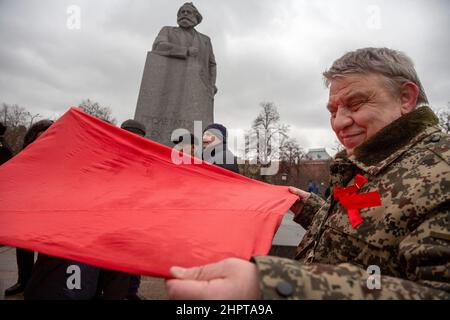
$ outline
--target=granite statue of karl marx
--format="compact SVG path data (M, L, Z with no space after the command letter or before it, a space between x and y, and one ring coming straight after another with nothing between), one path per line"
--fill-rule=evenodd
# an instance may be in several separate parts
M194 29L203 19L196 7L191 3L185 3L179 9L177 15L178 27L165 26L161 30L153 43L152 50L148 55L139 96L135 119L146 124L148 132L147 136L156 141L170 146L172 131L178 128L184 128L193 133L194 121L202 121L203 128L213 122L213 112L214 96L217 91L216 84L216 64L210 38Z

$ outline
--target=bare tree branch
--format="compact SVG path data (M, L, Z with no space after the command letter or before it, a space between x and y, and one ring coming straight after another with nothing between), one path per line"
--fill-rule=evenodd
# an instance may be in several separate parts
M89 99L85 100L83 100L79 106L81 110L91 115L107 122L115 125L117 123L116 119L112 116L112 111L109 107L105 107L101 106L98 102L94 102Z

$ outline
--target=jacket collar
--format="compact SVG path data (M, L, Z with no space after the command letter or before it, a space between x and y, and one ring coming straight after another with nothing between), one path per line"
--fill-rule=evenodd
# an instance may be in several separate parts
M428 106L422 106L396 120L379 131L379 132L355 149L353 155L347 158L346 151L342 151L335 156L335 162L341 167L346 163L352 163L364 171L372 175L376 175L383 169L408 150L415 144L422 140L427 136L440 130L435 126L438 122L438 118Z

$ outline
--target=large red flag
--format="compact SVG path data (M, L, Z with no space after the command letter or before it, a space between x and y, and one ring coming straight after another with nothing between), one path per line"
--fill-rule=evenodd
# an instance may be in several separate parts
M174 164L171 160L171 149L126 131L72 108L50 127L42 136L14 158L0 167L0 243L28 249L101 267L133 273L168 277L171 265L189 267L214 262L227 257L237 257L248 259L253 255L268 254L273 236L281 221L282 216L297 198L285 188L258 182L209 164Z

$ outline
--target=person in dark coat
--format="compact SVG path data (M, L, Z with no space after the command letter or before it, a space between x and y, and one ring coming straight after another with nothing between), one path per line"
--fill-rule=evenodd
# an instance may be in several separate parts
M33 271L32 276L25 290L24 295L24 300L121 300L125 299L129 284L129 274L121 272L105 269L79 262L62 258L55 257L39 253Z
M18 269L18 280L16 284L5 290L5 296L9 296L18 294L23 292L29 281L31 277L34 263L34 252L25 249L17 248L16 251L16 257ZM53 124L53 121L46 119L37 122L31 126L25 134L23 146L22 150L24 149L33 142Z
M307 191L311 193L319 194L319 190L315 182L311 180L309 180Z
M239 168L237 163L237 159L232 152L228 149L227 144L227 129L222 125L217 123L213 123L206 127L203 133L202 144L203 142L203 160L210 163L239 174Z
M92 266L82 263L61 258L54 257L39 253L37 260L33 269L32 277L29 281L24 293L24 300L92 300L96 298L100 268ZM78 282L77 286L73 288L68 285L72 276L79 278L73 282Z
M2 123L0 121L0 165L1 165L12 158L13 157L13 153L11 149L4 139L4 135L6 131L7 127Z

